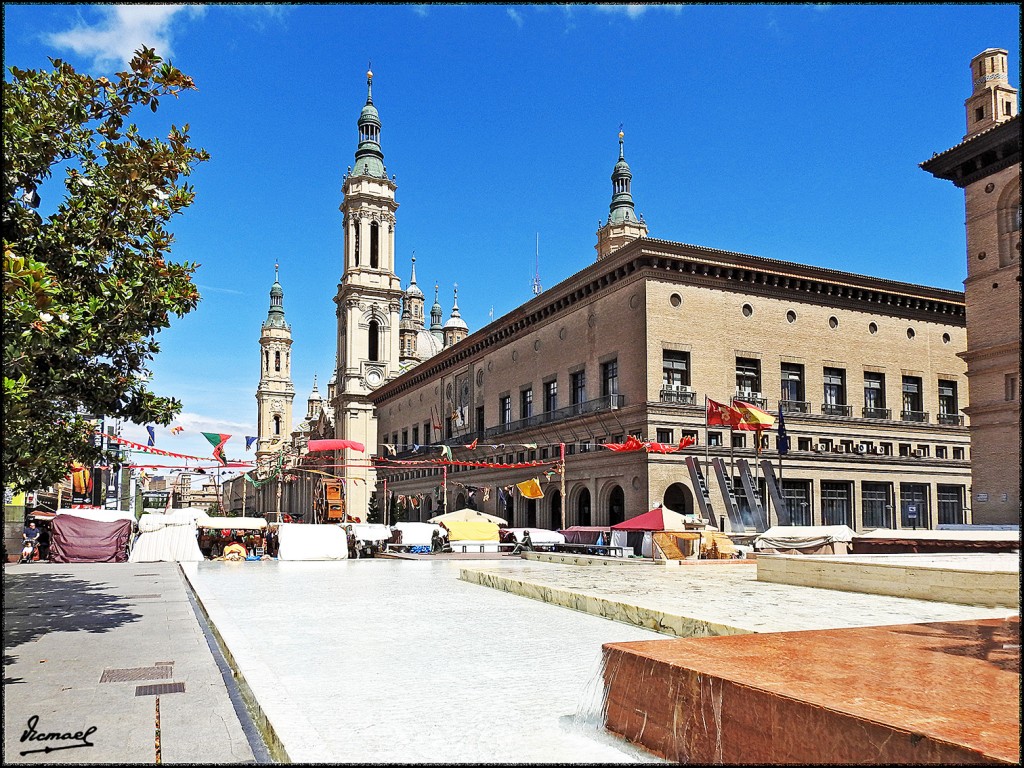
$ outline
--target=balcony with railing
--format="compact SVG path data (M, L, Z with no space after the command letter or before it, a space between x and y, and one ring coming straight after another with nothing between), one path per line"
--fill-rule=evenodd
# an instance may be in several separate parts
M852 416L852 406L845 404L823 403L821 407L822 415L848 417Z
M527 418L505 424L501 424L485 429L482 436L486 439L530 428L533 428L587 414L615 410L624 406L625 399L623 395L609 395L547 412L536 414Z
M862 410L862 417L870 419L880 419L891 420L891 409L875 407L864 407Z
M692 406L695 404L696 394L692 389L679 387L667 386L660 390L660 403L666 403Z
M911 411L905 410L901 412L900 417L902 421L924 423L929 423L929 413L921 411Z
M780 400L779 403L783 413L798 413L809 414L811 411L811 405L809 401L786 400Z
M938 423L942 425L953 426L964 426L964 419L962 414L944 413L940 413L937 417Z
M732 400L740 400L763 410L767 410L767 398L763 397L759 392L736 390Z

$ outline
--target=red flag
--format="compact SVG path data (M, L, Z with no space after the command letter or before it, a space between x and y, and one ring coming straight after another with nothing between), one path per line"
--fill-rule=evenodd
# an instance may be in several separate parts
M612 443L607 443L601 444L603 447L616 452L623 452L644 450L646 446L644 443L634 436L630 435L625 442L620 444Z
M736 428L743 430L756 431L769 429L774 426L775 419L772 415L757 407L743 401L735 400L733 404L736 410L740 412L742 416L742 424Z
M231 436L227 434L202 432L203 436L214 446L213 457L220 461L222 465L228 464L223 448L224 445Z
M708 398L707 403L707 418L706 422L708 426L725 426L731 428L745 428L741 426L744 422L744 417L741 412L727 405L722 404Z
M308 440L308 450L311 452L340 450L349 449L361 452L365 452L365 446L361 443L355 441L338 439L323 439L319 440Z

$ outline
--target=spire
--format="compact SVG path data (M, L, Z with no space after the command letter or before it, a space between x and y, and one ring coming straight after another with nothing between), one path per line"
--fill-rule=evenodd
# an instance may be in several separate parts
M468 327L464 320L461 318L457 301L458 295L457 282L454 286L454 302L452 312L450 318L444 325L445 328L455 328L468 329Z
M430 311L431 321L431 330L440 330L442 326L442 308L439 302L438 296L439 286L435 282L435 299Z
M283 290L279 280L279 265L275 262L275 280L270 291L270 304L267 319L263 325L266 326L286 327L283 305Z
M632 176L629 166L624 157L624 133L620 124L619 139L619 158L614 167L611 177L613 185L613 195L610 207L610 213L608 223L613 224L628 221L637 221L630 189Z
M372 101L372 86L373 72L368 69L367 74L367 100L360 114L358 125L359 142L355 156L353 175L358 176L364 175L380 178L386 178L383 162L383 153L380 146L380 131L381 125L379 115Z
M413 296L422 298L423 294L417 285L415 267L416 259L413 254L411 261L412 262L411 277L409 285L406 291L407 296Z

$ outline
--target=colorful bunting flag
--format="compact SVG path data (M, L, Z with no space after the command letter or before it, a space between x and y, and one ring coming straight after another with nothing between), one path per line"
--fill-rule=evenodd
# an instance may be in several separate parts
M202 432L203 436L214 446L213 457L225 465L228 464L223 447L231 435L226 434Z
M247 451L251 449L252 445L258 438L257 436L245 436L245 450Z
M148 433L148 437L147 446L151 447L155 445L155 428L152 426L147 426L146 429Z
M176 435L180 434L183 430L183 427L179 426L174 426L170 431L172 435Z
M614 443L604 443L600 445L605 448L617 452L624 452L644 450L646 446L644 442L640 441L636 436L630 434L625 442L620 444Z
M537 479L529 479L529 480L516 484L516 486L525 498L534 499L540 499L544 497L543 491L540 487L539 483Z

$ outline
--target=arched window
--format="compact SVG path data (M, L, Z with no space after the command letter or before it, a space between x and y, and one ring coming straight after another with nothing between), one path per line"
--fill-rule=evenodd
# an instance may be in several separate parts
M264 359L264 371L269 372L270 361L269 360L269 351L265 350L263 355Z
M621 487L616 485L613 489L609 497L608 506L608 515L609 525L614 525L623 522L625 518L624 513L624 493Z
M562 528L561 505L561 493L557 490L552 493L550 504L550 530L558 530Z
M281 427L281 417L276 414L273 418L273 427L275 435L280 435Z
M591 503L591 497L589 489L584 488L579 495L577 503L577 517L576 524L582 526L588 526L592 525Z
M377 320L371 320L369 324L368 337L368 357L370 361L379 361L379 345L380 327Z
M275 371L281 371L281 359L279 351L274 351L274 367Z
M379 265L379 226L378 222L372 222L370 228L370 267L376 269Z
M360 233L358 220L353 222L353 233L354 255L354 266L358 267L360 263Z

